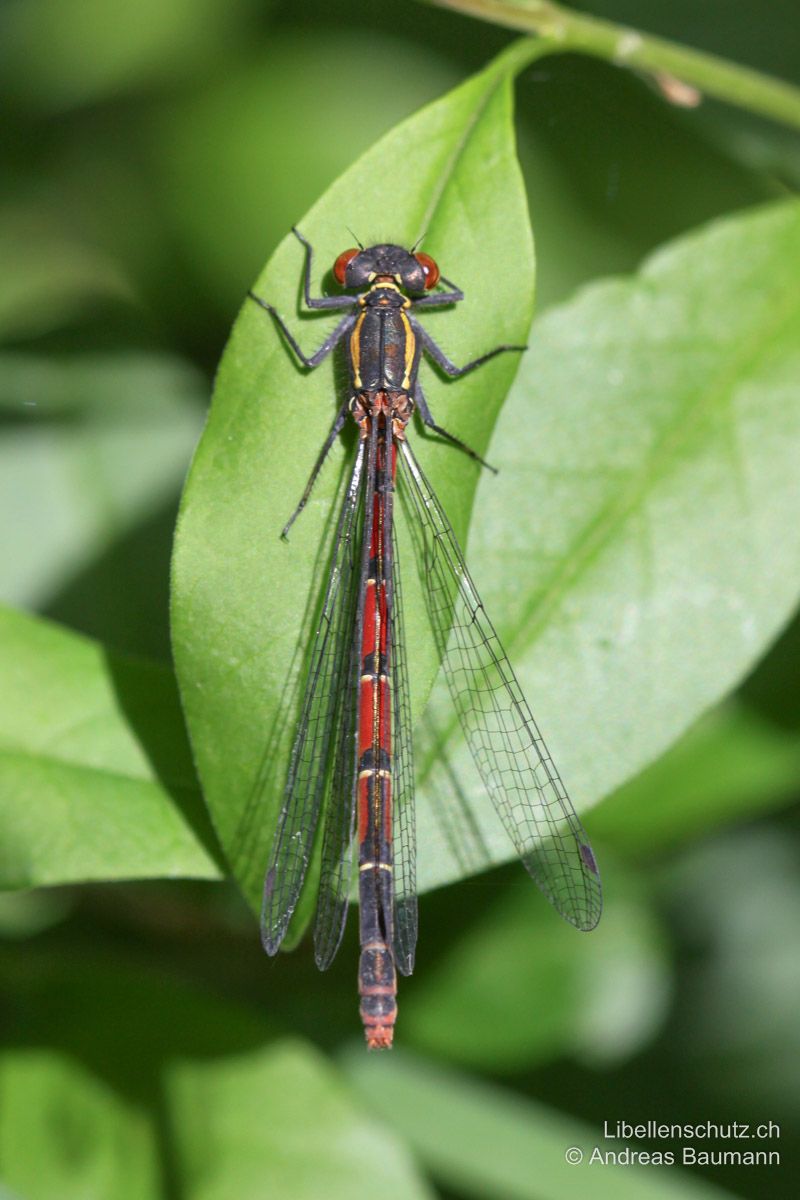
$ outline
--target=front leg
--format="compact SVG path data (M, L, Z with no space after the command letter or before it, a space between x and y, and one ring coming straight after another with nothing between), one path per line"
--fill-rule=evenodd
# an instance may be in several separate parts
M420 339L425 350L433 361L449 376L455 378L461 377L490 360L501 353L513 351L520 352L527 350L527 346L523 345L503 344L459 367L450 360L444 352L419 323L410 318L413 329Z
M306 259L304 275L304 297L306 305L312 309L333 309L349 307L353 304L352 298L347 296L329 296L312 297L311 292L311 276L313 256L313 249L311 244L300 232L297 228L293 226L292 231L306 250Z
M355 321L355 314L349 313L344 317L316 351L311 356L306 356L287 324L273 306L251 291L247 294L262 308L274 318L287 342L303 365L309 368L314 368L327 357L336 346L350 331ZM352 302L348 297L348 303L352 306Z
M414 299L412 303L414 308L439 306L461 302L464 298L464 293L457 285L442 275L439 280L452 290L441 292L433 292L420 298Z
M346 421L349 410L350 401L348 400L339 411L318 455L306 485L299 502L283 529L281 535L282 539L288 540L288 534L291 527L307 503L319 474L330 450Z

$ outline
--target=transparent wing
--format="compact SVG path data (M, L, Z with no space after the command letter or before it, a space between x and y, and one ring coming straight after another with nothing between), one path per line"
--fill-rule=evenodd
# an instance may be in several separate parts
M341 712L338 722L337 744L331 783L331 796L327 803L320 879L314 930L315 962L320 970L326 970L331 964L338 950L345 927L353 874L353 842L355 830L355 784L356 778L355 707L351 699L357 695L356 660L352 638L355 616L354 610L349 623L351 638L349 663L344 664Z
M602 906L601 884L593 852L495 631L483 607L449 522L406 441L401 443L405 482L414 511L415 531L424 561L424 575L431 620L442 657L444 671L464 733L486 788L516 850L535 882L562 916L580 929L589 930L598 923Z
M393 924L393 949L396 966L402 974L409 975L413 971L418 928L416 881L416 840L414 798L414 774L411 714L399 563L396 536L393 531L393 575L391 631L392 763L392 818L394 905Z
M331 768L329 748L338 731L347 705L348 663L352 642L352 611L358 589L359 511L365 447L360 443L335 535L330 578L315 639L298 730L292 752L284 799L266 873L261 918L261 940L268 954L276 954L295 908L309 862L321 806L330 800L335 773Z
M343 616L343 636L348 640L339 671L340 706L336 721L336 747L331 777L331 795L327 804L320 881L314 930L315 962L322 971L330 966L338 950L345 926L353 877L353 855L355 831L357 768L357 708L361 631L358 616L359 599L363 591L366 564L363 553L363 540L372 523L376 445L375 432L372 428L369 441L359 443L359 453L365 459L364 478L359 489L360 501L355 516L356 525L350 548L351 582Z

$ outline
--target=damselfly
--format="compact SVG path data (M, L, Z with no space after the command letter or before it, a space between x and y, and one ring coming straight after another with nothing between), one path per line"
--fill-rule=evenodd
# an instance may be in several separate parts
M250 294L273 317L299 362L312 369L343 342L349 370L349 388L283 536L305 505L326 456L350 414L359 428L358 446L333 543L331 569L316 636L282 807L265 880L261 927L264 949L273 956L282 942L299 897L322 815L321 873L314 929L315 959L321 970L330 966L342 939L353 878L353 847L357 842L360 931L359 995L361 1016L369 1048L391 1046L396 1010L396 971L412 973L418 926L415 875L414 786L406 656L394 520L394 491L398 464L424 561L423 579L433 631L456 711L487 791L522 862L545 895L566 919L584 931L595 927L601 912L601 887L594 855L495 631L483 607L450 524L405 436L415 409L425 425L476 458L475 452L435 423L417 377L423 352L451 377L460 377L501 353L525 348L501 344L461 367L454 365L415 318L416 310L461 302L463 291L441 275L433 258L388 243L344 251L332 270L341 287L358 295L311 296L312 246L295 230L305 249L304 298L310 310L348 310L319 348L307 357L283 319L267 301Z

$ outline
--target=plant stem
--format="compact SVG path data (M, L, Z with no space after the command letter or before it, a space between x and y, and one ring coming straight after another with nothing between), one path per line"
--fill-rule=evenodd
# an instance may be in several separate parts
M668 96L670 83L689 85L700 92L800 129L800 89L755 71L681 45L603 20L575 13L549 0L429 0L429 2L504 26L537 35L537 40L531 43L531 59L554 53L583 52L616 64L644 71L655 78Z

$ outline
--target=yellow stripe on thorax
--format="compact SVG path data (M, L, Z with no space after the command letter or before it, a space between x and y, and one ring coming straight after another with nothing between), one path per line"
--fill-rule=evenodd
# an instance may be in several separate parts
M357 320L350 339L350 349L354 380L354 386L359 389L362 385L362 381L360 373L360 343L361 329L366 316L366 310L362 310Z
M405 311L401 310L400 314L404 327L406 336L405 341L404 370L404 376L401 385L403 389L407 389L410 385L410 374L413 366L416 346L416 339L409 320Z

